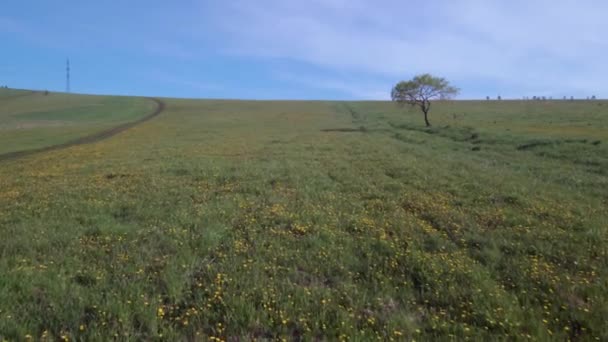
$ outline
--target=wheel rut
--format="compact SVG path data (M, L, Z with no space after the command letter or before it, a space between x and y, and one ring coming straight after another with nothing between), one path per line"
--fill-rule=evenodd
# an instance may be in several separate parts
M105 140L136 126L150 120L159 115L165 110L166 105L162 100L155 98L146 98L149 100L155 102L157 106L154 111L137 120L123 124L89 135L82 137L60 144L33 149L0 154L0 162L8 160L13 160L36 154L64 149L75 146L90 144Z

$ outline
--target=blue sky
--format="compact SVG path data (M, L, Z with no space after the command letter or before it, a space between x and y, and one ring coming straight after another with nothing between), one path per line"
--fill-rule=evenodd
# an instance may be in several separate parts
M608 2L601 0L494 0L306 0L247 0L215 1L207 0L143 1L5 0L0 8L0 84L18 88L61 90L65 88L65 58L69 57L72 64L72 91L84 93L167 96L178 97L277 99L388 99L391 87L398 81L426 71L446 78L462 89L460 98L482 98L487 95L514 98L525 96L589 96L608 97Z

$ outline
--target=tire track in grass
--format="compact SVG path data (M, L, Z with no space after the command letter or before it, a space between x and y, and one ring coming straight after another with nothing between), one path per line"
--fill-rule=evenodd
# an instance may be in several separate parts
M32 155L47 152L65 149L73 146L91 144L108 139L120 133L145 122L161 114L164 110L166 106L164 102L156 98L146 98L149 100L155 102L157 106L154 111L135 121L130 122L114 127L86 136L82 137L60 144L27 150L11 152L3 154L0 154L0 162L8 160L13 160Z

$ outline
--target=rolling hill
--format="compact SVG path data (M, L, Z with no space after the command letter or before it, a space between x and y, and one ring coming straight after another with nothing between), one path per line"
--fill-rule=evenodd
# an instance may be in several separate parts
M434 103L430 116L433 127L425 129L420 113L387 102L253 101L158 99L165 105L159 115L104 138L0 160L0 339L153 340L219 340L254 339L319 340L575 339L608 340L608 228L608 101L455 101ZM32 93L4 90L0 95L0 154L56 146L143 119L158 106L151 99Z

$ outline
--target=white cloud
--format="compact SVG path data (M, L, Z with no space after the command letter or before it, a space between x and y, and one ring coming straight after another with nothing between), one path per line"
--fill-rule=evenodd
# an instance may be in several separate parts
M385 85L377 83L371 84L367 83L361 85L351 80L345 80L315 75L306 75L285 71L278 71L274 73L275 78L281 80L313 88L337 91L362 100L389 100L389 89Z
M604 32L608 32L608 25L603 17L608 11L608 2L588 0L537 1L492 1L472 0L425 2L421 1L321 0L298 2L271 0L250 1L238 0L220 9L219 18L233 18L214 23L228 36L227 50L240 55L273 58L282 58L311 64L319 67L357 73L367 73L383 79L390 77L396 80L422 72L432 72L466 83L481 79L517 96L526 91L540 91L553 94L570 93L608 92L608 87L603 80L608 70L603 61L608 49ZM320 82L319 86L324 87L328 82Z
M603 62L608 54L607 23L608 3L604 0L494 0L313 0L303 1L281 0L238 0L219 2L188 0L180 6L169 4L142 11L140 6L132 6L117 12L114 6L81 4L74 10L80 21L65 23L58 7L41 22L35 22L23 16L6 14L0 15L0 34L21 39L65 53L82 49L102 49L110 53L143 53L148 57L160 57L152 62L162 69L162 61L202 63L223 54L232 58L222 65L229 69L231 62L258 68L258 74L276 67L264 65L279 61L285 72L266 75L279 81L341 92L359 98L374 96L386 98L393 83L418 73L429 72L446 77L463 89L462 97L478 97L500 94L507 97L544 94L550 96L595 94L604 97L608 96L608 64Z
M139 72L140 76L144 79L146 79L167 84L171 84L179 86L188 88L194 90L198 92L204 92L221 90L222 88L220 85L212 83L208 83L196 81L191 81L186 77L179 76L175 74L166 72L162 70L145 70L145 72Z

